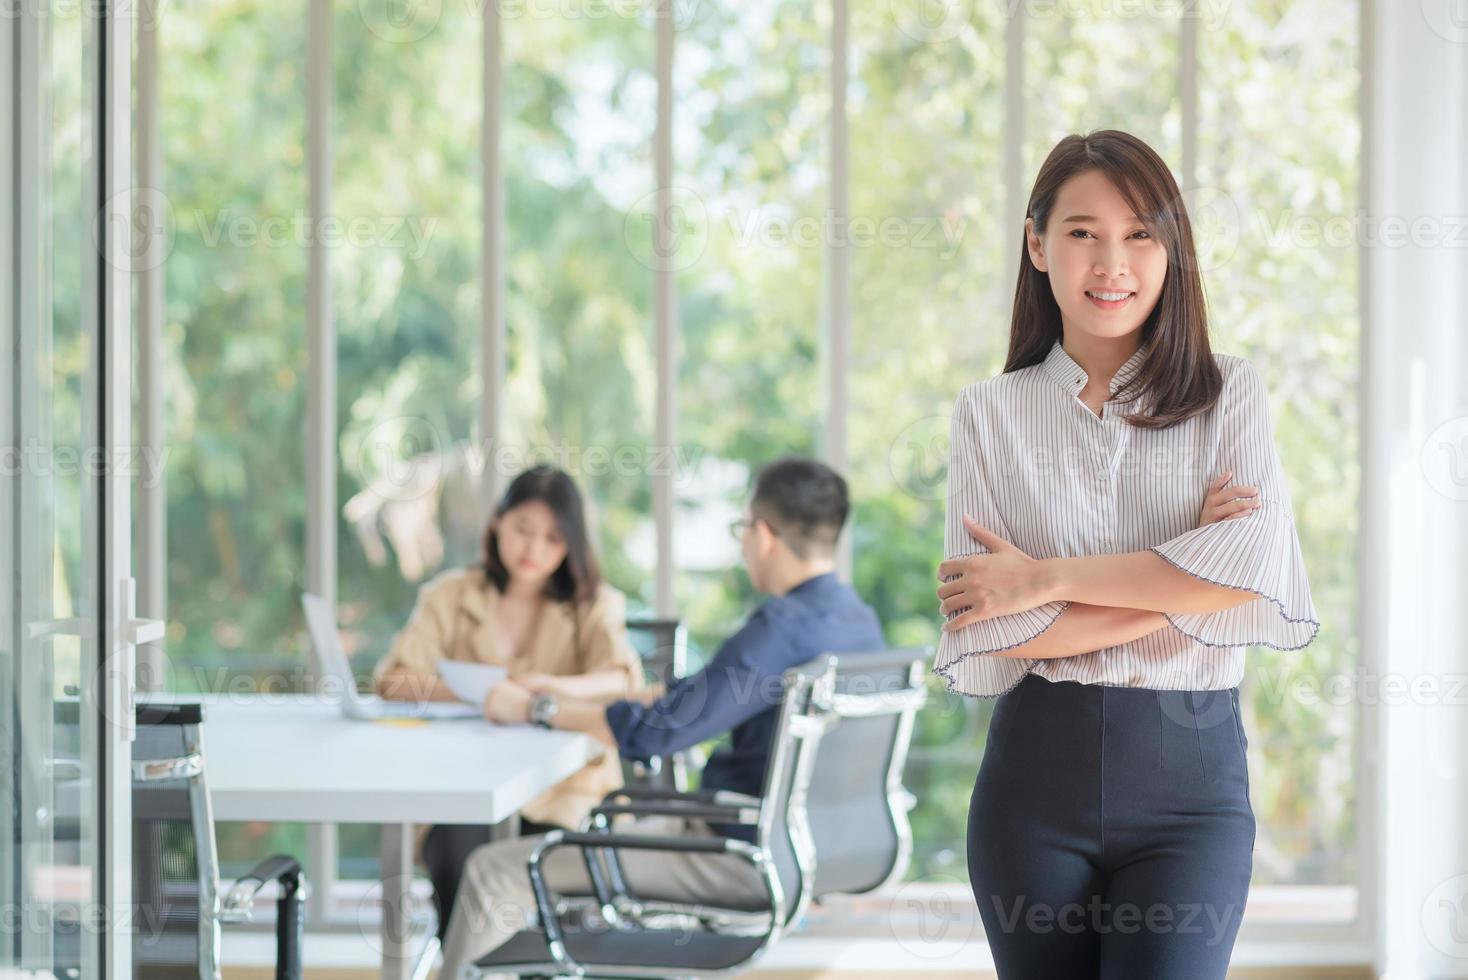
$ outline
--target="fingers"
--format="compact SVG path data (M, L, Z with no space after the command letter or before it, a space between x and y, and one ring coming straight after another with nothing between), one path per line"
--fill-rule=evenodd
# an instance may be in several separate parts
M976 612L971 610L956 617L954 619L943 624L942 631L946 633L955 631L980 620L981 616Z
M940 604L940 611L942 615L946 616L955 611L973 606L972 600L959 595L954 595L943 600Z
M1225 486L1232 475L1232 470L1225 470L1209 485L1209 494L1215 493L1220 490Z
M1216 515L1216 520L1223 520L1243 516L1254 511L1261 505L1261 501L1256 497L1254 498L1235 500L1221 506Z
M1212 506L1219 506L1235 498L1257 496L1259 492L1258 486L1238 486L1215 490L1208 495L1206 503Z
M966 529L971 536L991 552L996 552L1006 550L1011 547L1008 541L981 525L966 513L962 518Z

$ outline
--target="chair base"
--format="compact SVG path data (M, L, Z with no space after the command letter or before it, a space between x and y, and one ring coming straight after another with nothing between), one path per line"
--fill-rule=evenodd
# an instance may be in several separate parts
M747 966L765 944L765 936L735 936L683 930L613 930L567 934L563 939L569 956L584 969L586 977L658 977L717 974ZM541 976L561 976L568 972L552 957L543 932L533 929L523 931L474 964L486 973L502 972Z

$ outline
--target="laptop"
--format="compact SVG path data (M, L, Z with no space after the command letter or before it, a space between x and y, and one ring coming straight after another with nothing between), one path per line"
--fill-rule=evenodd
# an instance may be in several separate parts
M425 701L395 701L359 693L347 656L341 646L333 608L320 596L304 592L302 602L307 626L315 656L317 673L333 694L340 692L342 712L346 717L361 720L410 718L421 719L463 719L484 717L478 706L461 702Z

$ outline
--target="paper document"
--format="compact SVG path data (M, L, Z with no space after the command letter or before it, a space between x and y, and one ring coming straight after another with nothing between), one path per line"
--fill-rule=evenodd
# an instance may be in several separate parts
M452 692L462 701L477 706L482 706L491 689L507 676L506 668L476 663L455 661L445 659L439 661L439 675Z

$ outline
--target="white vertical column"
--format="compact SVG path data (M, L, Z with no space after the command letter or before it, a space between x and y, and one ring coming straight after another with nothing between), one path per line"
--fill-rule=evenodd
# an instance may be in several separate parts
M1005 73L1003 94L1004 116L1004 141L1002 162L1005 193L1005 235L1002 255L1005 278L1001 295L1008 301L1018 277L1019 244L1022 236L1027 198L1023 161L1023 145L1025 125L1024 92L1024 29L1027 4L1009 4L1005 32Z
M83 440L99 438L106 459L132 446L132 208L135 191L132 154L132 69L134 14L131 4L108 2L95 8L104 14L87 27L95 41L87 79L93 146L85 193L96 195L87 211L96 216L99 252L84 252L82 323L96 323L99 373L94 399L83 384ZM101 799L98 897L111 912L102 940L102 977L130 980L134 924L111 920L131 906L132 820L131 740L133 713L130 624L133 575L131 481L110 467L82 492L84 500L95 489L98 508L83 508L83 575L91 578L102 623L103 645L91 693L106 705L107 712L82 711L82 744L98 745ZM91 558L100 549L100 578ZM90 642L83 640L83 658Z
M137 37L136 128L137 186L142 197L135 206L150 209L141 213L151 221L144 261L136 272L137 300L137 380L138 400L137 437L139 451L158 463L156 468L144 464L137 472L136 560L139 616L165 621L167 609L166 574L166 482L163 451L166 443L163 370L163 323L166 313L164 256L158 251L164 244L163 214L153 214L151 208L164 202L159 89L160 0L147 0L139 5L142 15ZM140 690L161 690L165 684L162 640L138 648L137 674Z
M306 419L306 480L307 588L336 605L336 538L335 433L336 352L329 249L313 234L307 248L306 326L308 355ZM313 228L319 228L330 214L332 179L331 5L330 0L308 0L307 100L307 145L308 211Z
M849 225L849 142L847 112L849 45L849 12L847 0L832 0L830 92L831 97L828 200L830 227L834 230L827 247L827 286L824 347L826 354L826 394L823 455L827 464L845 476L848 468L847 422L851 340L851 254L848 247ZM849 582L852 562L851 529L842 537L837 557L838 574Z
M486 520L498 496L501 477L494 469L493 462L503 430L502 411L506 369L505 289L503 251L504 194L501 154L502 118L502 25L497 2L483 5L481 173L482 188L481 307L481 357L480 442L486 453L481 490L482 507Z
M1468 123L1468 28L1447 3L1426 3L1406 17L1396 4L1366 1L1363 6L1364 106L1362 297L1362 514L1359 555L1362 667L1369 684L1361 703L1364 758L1360 805L1374 832L1365 899L1377 927L1375 968L1382 978L1468 977L1468 723L1462 686L1468 667L1468 502L1468 347L1462 324L1468 316L1468 249L1461 246L1462 218L1468 211Z
M657 116L653 150L657 218L653 223L653 255L662 260L654 261L653 280L657 386L654 437L656 447L674 447L677 437L677 385L679 354L679 331L673 237L677 232L672 227L674 170L672 144L673 63L675 40L675 9L671 0L658 0L656 23L656 52ZM671 617L676 613L674 534L675 505L672 467L664 467L652 477L654 519L656 531L655 603L658 616Z
M337 591L336 491L336 352L329 250L314 233L307 246L306 331L307 335L306 468L306 589L324 598L334 610ZM307 142L308 212L313 229L321 229L331 210L332 166L331 132L332 118L331 0L309 0L307 50ZM314 825L308 828L308 863L313 886L308 903L308 918L314 923L325 922L336 877L337 840L334 825Z
M1198 11L1191 5L1184 5L1179 20L1179 53L1178 74L1181 132L1180 188L1185 194L1197 186L1198 44Z

